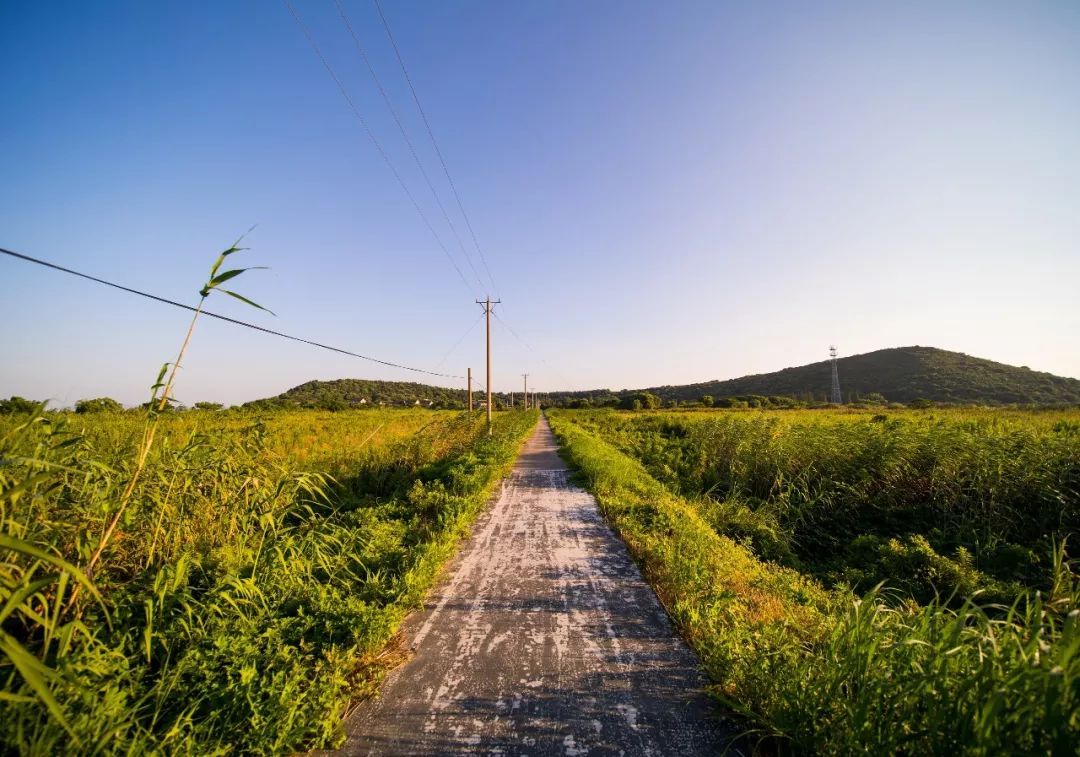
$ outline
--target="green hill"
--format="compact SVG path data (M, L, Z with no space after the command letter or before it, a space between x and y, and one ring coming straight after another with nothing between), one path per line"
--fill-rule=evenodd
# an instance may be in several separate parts
M838 368L842 393L846 402L871 393L883 394L887 400L906 403L918 399L958 403L1055 405L1080 403L1080 380L1008 365L936 348L915 346L880 350L838 359ZM690 401L708 393L717 397L745 395L784 395L802 399L826 399L831 383L831 369L829 360L772 373L686 386L658 388L654 391L664 397Z
M873 393L883 395L888 401L909 403L915 400L968 404L1080 405L1080 380L1013 366L930 347L915 346L887 349L841 358L837 363L844 401L854 401ZM687 385L653 387L643 390L553 392L540 395L543 405L567 405L587 398L592 406L612 405L641 391L658 395L665 403L697 401L706 394L716 399L755 396L786 397L809 403L825 401L832 381L829 360L770 373ZM312 381L293 388L276 397L248 403L249 407L305 407L335 409L369 406L416 406L444 408L465 407L466 391L411 382L342 379L330 381ZM504 406L509 398L507 394L495 394L496 406ZM473 394L478 404L483 398L478 390Z
M338 379L327 381L311 381L293 388L275 397L249 402L244 407L262 408L289 407L333 409L370 406L415 406L443 408L464 408L467 401L466 389L454 389L412 382L401 382L359 379ZM506 402L507 396L496 394L494 399L500 405ZM482 394L474 389L474 401L481 402Z
M1061 405L1080 404L1080 380L1008 365L936 348L916 346L886 349L839 359L838 368L842 394L845 401L852 401L872 393L882 394L889 401L908 403L918 399L961 404L1010 404ZM831 382L831 363L827 360L803 366L787 368L776 372L687 385L653 387L643 390L659 396L664 401L696 401L706 394L716 398L757 396L782 396L809 402L820 402L827 398ZM557 393L551 397L555 404L565 404L575 399L590 398L593 405L610 403L613 398L631 395L631 391L615 392L600 390L592 392Z

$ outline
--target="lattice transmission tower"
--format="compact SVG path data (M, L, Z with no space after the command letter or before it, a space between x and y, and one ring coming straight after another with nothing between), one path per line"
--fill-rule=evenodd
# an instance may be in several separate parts
M832 378L830 398L830 402L834 404L842 404L842 399L838 375L837 356L838 352L836 346L831 345L829 350L832 366Z

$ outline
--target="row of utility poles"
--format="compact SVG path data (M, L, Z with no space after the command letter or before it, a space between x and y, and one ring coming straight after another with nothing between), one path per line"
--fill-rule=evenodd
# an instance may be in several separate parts
M486 321L486 382L485 386L486 398L486 409L488 432L491 433L493 404L492 393L491 331L491 316L493 312L493 306L502 302L498 299L492 300L489 296L482 300L475 301L483 307ZM467 371L468 393L468 408L470 412L474 409L472 382L472 371L469 367ZM527 410L530 406L530 398L528 390L528 372L522 374L524 380L523 407ZM514 406L513 392L511 392L510 407ZM535 394L531 403L535 406Z

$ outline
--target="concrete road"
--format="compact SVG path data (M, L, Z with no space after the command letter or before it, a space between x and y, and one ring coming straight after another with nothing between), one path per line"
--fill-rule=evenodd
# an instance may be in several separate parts
M719 720L716 706L701 692L706 682L697 658L678 637L662 607L620 541L602 519L592 496L568 483L568 473L546 420L541 420L495 504L479 521L424 611L412 615L403 629L414 656L386 678L379 698L363 703L348 721L344 754L655 755L717 754L732 741L732 728Z

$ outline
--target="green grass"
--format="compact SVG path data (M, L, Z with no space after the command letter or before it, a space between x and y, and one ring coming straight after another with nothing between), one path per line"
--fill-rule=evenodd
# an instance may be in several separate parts
M555 411L549 416L565 450L716 682L716 692L771 749L811 753L1074 753L1080 743L1080 589L1062 548L1050 546L1075 528L1078 465L1077 414L993 414L968 411L938 415L906 413L898 420L854 413L627 413ZM856 571L880 570L898 587L852 593L844 565ZM945 544L962 544L978 540L981 562L938 554ZM989 556L1011 550L1024 558L1000 567ZM986 606L988 589L996 589L1004 605Z
M980 590L984 597L1008 603L1027 588L1047 589L1052 581L1054 542L1080 529L1080 412L954 411L873 413L799 411L626 414L589 412L573 418L643 463L648 472L678 494L696 501L700 511L718 530L746 541L758 554L819 578L829 584L846 583L864 591L883 581L925 603L939 593L969 595Z
M249 411L219 412L212 403L192 413L176 413L172 389L207 297L220 294L266 309L222 285L252 269L220 270L240 249L235 243L213 262L175 362L162 365L144 412L118 412L117 403L103 399L81 404L77 414L51 413L15 397L0 408L0 744L6 752L25 754L285 754L340 742L342 716L350 700L370 694L394 658L392 637L406 613L417 605L537 421L536 412L500 414L490 432L479 413L406 411L343 412L285 411L263 418Z
M18 753L286 753L339 742L343 712L351 700L371 693L393 657L392 637L405 614L417 605L536 422L535 412L498 414L491 438L478 414L420 411L290 412L260 418L252 414L208 412L161 415L154 444L118 526L78 604L66 612L76 580L96 549L136 464L145 421L137 414L7 416L0 424L0 602L17 609L4 615L0 670L4 700L0 744Z

